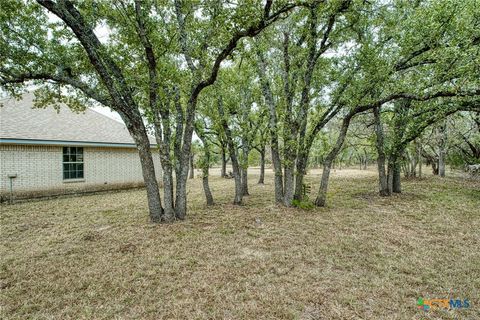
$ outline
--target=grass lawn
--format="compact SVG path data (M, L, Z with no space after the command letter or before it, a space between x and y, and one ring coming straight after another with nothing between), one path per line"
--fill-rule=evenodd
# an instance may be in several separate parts
M244 206L237 207L230 204L233 198L233 180L223 180L212 174L211 184L217 206L205 208L200 178L190 182L188 220L168 225L148 224L145 192L140 190L39 201L1 206L1 264L0 275L2 319L480 319L480 183L465 179L428 177L422 180L403 181L404 194L387 198L378 198L375 171L337 170L333 175L327 207L307 211L273 206L273 177L268 174L265 186L256 185L257 175L250 175L250 196L246 197ZM470 299L469 309L424 311L416 308L418 297ZM316 191L320 172L310 172L307 180L313 184L312 193Z

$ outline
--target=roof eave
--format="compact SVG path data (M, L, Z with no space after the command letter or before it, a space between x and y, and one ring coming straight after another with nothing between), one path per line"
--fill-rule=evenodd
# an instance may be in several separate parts
M132 143L117 143L103 142L81 141L74 141L52 140L45 140L27 139L5 138L0 138L0 144L19 145L33 145L56 146L72 146L95 147L101 147L124 148L136 148L136 145ZM150 144L150 148L156 148L156 144Z

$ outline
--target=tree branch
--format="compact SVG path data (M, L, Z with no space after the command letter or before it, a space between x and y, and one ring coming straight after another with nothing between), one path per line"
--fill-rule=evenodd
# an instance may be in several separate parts
M17 83L23 83L32 80L49 80L76 88L85 94L89 98L97 101L105 106L111 107L113 106L113 102L110 97L103 95L97 90L88 86L86 83L63 74L57 74L57 75L46 73L38 73L28 72L14 75L1 68L0 71L9 77L3 77L0 80L0 84L3 85Z

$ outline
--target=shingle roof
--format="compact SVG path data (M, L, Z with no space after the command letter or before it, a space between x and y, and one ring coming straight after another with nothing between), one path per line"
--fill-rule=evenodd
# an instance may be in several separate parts
M110 144L122 146L134 146L134 142L125 125L93 110L87 108L85 112L77 113L73 112L65 105L61 105L59 112L52 107L48 107L44 109L33 108L34 93L30 92L23 95L21 100L18 101L12 98L4 99L0 101L3 105L0 109L0 142L5 142L8 140L44 141L57 142L75 142L75 144ZM154 138L150 137L151 144L155 144Z

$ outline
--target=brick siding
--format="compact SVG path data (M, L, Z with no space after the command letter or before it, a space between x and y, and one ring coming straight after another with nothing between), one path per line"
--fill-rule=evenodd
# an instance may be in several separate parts
M63 150L61 146L32 146L10 145L0 145L0 193L4 195L9 194L9 174L18 174L13 183L13 188L15 193L39 192L53 190L59 191L64 190L66 194L76 189L81 190L95 189L101 186L106 188L109 184L113 188L128 185L140 185L143 181L141 166L137 150L133 148L104 148L84 147L84 177L83 181L74 182L63 180L62 163ZM161 169L158 152L152 151L158 180L161 181Z

